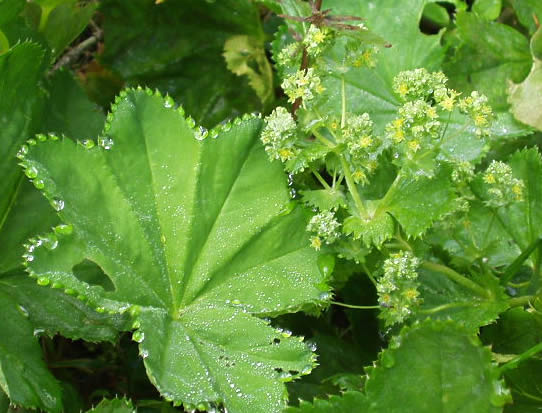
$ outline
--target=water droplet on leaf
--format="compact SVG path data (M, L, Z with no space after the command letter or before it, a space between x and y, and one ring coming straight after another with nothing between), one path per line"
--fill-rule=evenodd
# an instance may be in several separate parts
M57 198L53 198L50 202L53 208L58 212L62 211L63 210L65 205L63 200Z
M73 231L73 226L68 224L60 224L54 228L54 232L57 234L62 235L70 235Z
M199 126L195 133L195 138L200 141L204 140L209 134L208 130L201 126Z
M37 177L38 175L38 169L33 166L31 166L27 168L26 167L25 174L28 178L33 179Z
M145 337L144 333L138 330L139 331L135 331L132 335L132 340L138 343L139 343L143 342Z

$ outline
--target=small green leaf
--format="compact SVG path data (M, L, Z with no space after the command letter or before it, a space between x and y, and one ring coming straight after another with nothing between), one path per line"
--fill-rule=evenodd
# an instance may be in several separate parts
M97 406L87 411L87 413L134 413L135 411L132 404L130 400L124 399L120 399L117 398L109 400L107 399L102 400Z
M450 17L447 10L439 4L435 3L429 3L425 5L423 12L423 18L428 20L441 27L449 26L450 21Z
M502 8L502 0L476 0L473 5L472 10L478 14L478 15L486 20L496 20L500 16Z
M396 218L409 236L418 237L423 233L438 219L445 214L452 211L454 206L452 201L455 197L448 168L441 167L433 178L422 177L418 179L404 178L400 179L395 190L383 199L381 208L385 209Z
M529 72L531 61L528 42L524 35L515 29L502 23L487 21L474 13L463 11L456 14L457 35L460 42L443 67L450 80L450 85L460 91L469 93L473 90L477 90L486 95L489 99L491 105L496 112L501 112L508 109L507 98L507 88L510 81L521 82Z
M301 340L273 329L256 316L281 314L322 302L321 294L328 290L318 266L316 252L310 247L305 229L307 217L300 208L285 212L290 201L285 177L279 164L269 162L258 138L262 122L255 118L235 122L210 133L212 137L199 142L194 136L202 136L201 129L193 130L193 120L184 118L170 99L142 91L126 91L116 102L101 145L77 144L69 140L48 139L31 148L23 163L27 171L33 167L45 182L44 193L66 224L57 235L58 243L54 248L33 244L27 254L29 272L43 285L62 284L67 293L76 295L102 311L129 312L134 323L133 339L137 341L150 379L166 399L195 405L206 402L222 403L232 412L278 412L284 405L284 381L310 371L315 357ZM73 274L73 267L86 259L96 263L112 281L113 291L81 281Z
M226 61L228 69L238 76L248 76L249 83L265 106L269 104L274 99L273 80L273 73L263 47L263 43L256 38L245 35L236 35L227 39L224 45L224 57Z
M511 104L511 111L518 120L528 125L536 128L542 131L542 34L542 29L538 29L531 40L531 50L534 62L529 74L522 83L510 85L508 102Z
M302 201L308 205L317 208L321 211L336 209L340 207L346 207L346 199L343 192L339 189L335 188L329 188L331 189L312 190L300 191L302 197Z
M362 393L354 391L348 391L339 396L330 396L328 400L315 399L313 403L302 401L299 407L290 407L285 410L285 413L323 413L350 412L363 413L368 412L367 407L367 401L365 397Z
M453 322L428 321L411 327L405 327L391 343L389 348L380 354L377 367L369 370L365 390L369 407L368 412L396 412L407 413L459 411L469 413L501 412L504 404L510 400L508 391L498 378L499 374L492 362L490 351L482 346L475 336Z
M367 221L357 216L350 216L344 220L343 231L347 235L352 234L354 239L362 239L364 244L369 247L372 245L379 247L384 242L391 238L395 231L394 221L388 213L385 212L377 214Z
M69 44L79 36L87 26L98 6L97 2L88 2L88 4L80 5L76 1L68 0L69 1L49 2L52 3L63 3L55 5L51 8L52 4L42 8L42 16L40 22L40 30L45 38L53 56L59 56Z

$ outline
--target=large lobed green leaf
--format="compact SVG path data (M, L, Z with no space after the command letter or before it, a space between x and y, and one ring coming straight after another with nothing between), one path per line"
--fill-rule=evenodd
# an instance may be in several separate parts
M509 399L509 394L498 377L498 372L491 359L491 352L486 348L482 347L475 335L467 332L453 322L428 321L406 328L390 343L390 348L381 353L377 367L369 371L365 391L369 405L369 412L411 413L428 412L455 412L474 413L499 412Z
M502 411L502 406L510 400L509 394L498 377L498 371L492 361L490 351L482 346L476 336L467 332L453 322L433 321L428 320L410 327L405 327L398 336L393 338L389 348L380 354L378 364L373 368L368 368L368 376L364 392L347 392L341 397L332 396L327 400L316 400L314 404L302 403L299 408L289 408L288 413L368 412L375 413L419 413L423 412L442 413L460 412L465 413L485 413Z
M532 64L529 52L528 41L525 36L515 29L507 25L486 20L473 12L462 11L457 13L456 18L457 28L455 34L458 38L458 43L448 59L444 67L452 86L462 91L469 92L473 90L477 90L487 95L493 108L501 112L508 110L507 97L507 88L510 81L519 82L526 77Z
M257 316L293 312L310 303L318 303L327 289L317 264L317 254L310 248L305 231L306 219L301 208L290 209L286 179L279 165L269 164L258 137L262 122L257 117L235 122L210 133L214 137L199 141L203 133L173 105L173 100L140 90L124 92L116 102L98 146L51 138L29 147L23 165L45 182L44 193L66 224L39 244L30 246L27 255L29 272L43 285L63 288L101 311L122 312L129 310L134 322L134 340L140 343L140 349L149 377L165 398L191 406L206 403L223 404L232 412L278 412L284 404L285 390L280 377L293 377L311 370L314 357L302 340L271 328ZM110 279L113 289L81 281L72 268L86 259L97 264Z

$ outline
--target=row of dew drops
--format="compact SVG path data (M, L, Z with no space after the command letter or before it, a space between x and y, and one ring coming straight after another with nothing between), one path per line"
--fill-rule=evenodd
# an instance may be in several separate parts
M201 126L196 127L196 121L190 116L185 117L185 112L182 106L178 106L176 109L179 114L184 117L187 124L193 131L196 139L201 141L208 137L217 138L221 132L226 132L230 131L233 125L237 126L246 121L256 118L261 118L261 113L246 114L233 120L217 126L210 131ZM38 170L35 166L24 163L25 158L29 151L29 147L37 145L38 142L53 141L58 141L59 137L52 133L46 134L37 134L35 138L27 139L26 144L22 145L16 156L19 160L24 161L20 164L25 168L25 174L32 182L35 187L40 190L45 189L45 183L44 179L40 178ZM128 91L123 89L117 97L111 107L112 111L107 116L104 131L106 133L110 131L112 122L119 103L128 96ZM98 146L106 150L112 149L114 145L114 141L111 137L104 135L97 138ZM57 198L52 198L50 202L53 208L59 213L64 207L64 201ZM167 94L163 99L165 108L174 110L176 106L174 100ZM91 139L78 140L78 144L87 149L91 149L95 147L95 142ZM153 92L150 88L146 88L145 92L150 96L154 95L162 98L161 93L157 90ZM141 92L141 86L136 89Z

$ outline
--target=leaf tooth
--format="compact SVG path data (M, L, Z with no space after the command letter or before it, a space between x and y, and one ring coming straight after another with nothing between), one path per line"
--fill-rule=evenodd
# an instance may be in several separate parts
M96 143L91 139L85 139L81 140L77 140L77 144L81 146L86 149L91 149L95 147L96 145Z

